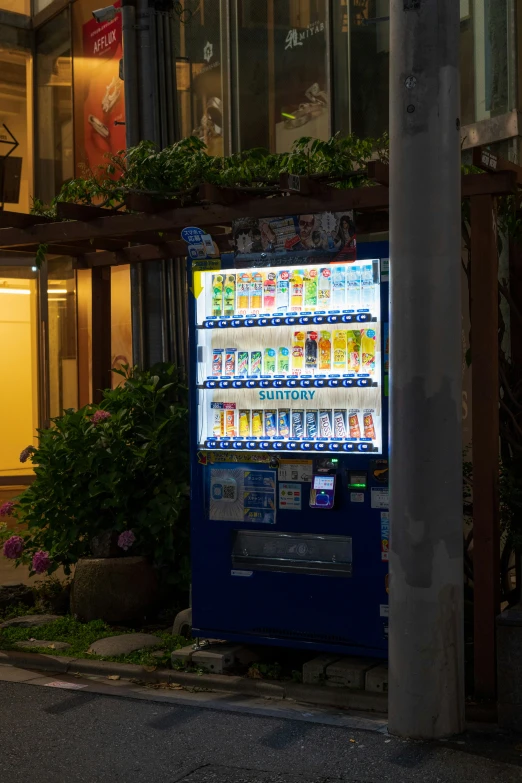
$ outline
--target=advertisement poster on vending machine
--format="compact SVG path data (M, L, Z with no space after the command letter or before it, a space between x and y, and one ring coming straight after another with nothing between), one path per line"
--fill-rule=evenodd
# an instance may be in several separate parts
M326 212L318 214L307 214L268 218L247 218L234 221L233 226L234 249L237 258L246 257L260 266L279 263L289 264L321 262L327 263L336 262L350 263L356 261L356 229L352 210L338 213Z

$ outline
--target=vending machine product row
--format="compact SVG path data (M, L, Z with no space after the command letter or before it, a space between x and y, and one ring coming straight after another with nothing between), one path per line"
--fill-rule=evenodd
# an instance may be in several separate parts
M387 657L388 464L387 459L388 306L387 243L359 244L359 260L348 261L327 256L267 255L229 254L216 261L189 261L191 378L193 630L195 636Z

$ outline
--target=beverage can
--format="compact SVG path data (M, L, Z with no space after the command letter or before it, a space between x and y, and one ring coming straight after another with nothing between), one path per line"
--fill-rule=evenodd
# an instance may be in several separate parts
M306 439L315 439L318 435L318 410L307 410L305 415L306 433Z
M235 274L228 274L225 276L224 293L224 316L233 316L235 313L235 304L236 282L236 278Z
M353 439L357 439L361 438L361 433L359 421L359 411L354 409L350 409L348 417L349 429L349 437Z
M321 438L332 438L332 414L330 410L321 410L319 413L319 429Z
M304 410L298 409L293 409L291 416L291 422L292 438L303 438L305 430Z
M247 375L249 370L249 355L248 351L238 351L238 374L243 375Z
M233 348L226 348L225 351L225 375L234 375L236 372L236 359L237 349Z
M252 432L252 437L263 437L263 410L252 410L251 418Z
M212 368L212 375L218 376L222 376L223 362L223 349L213 349Z
M240 409L239 412L239 437L249 437L251 433L251 414L250 410L246 409Z
M278 412L278 436L281 438L288 438L290 435L290 413L289 409L280 409Z
M347 436L346 421L346 410L334 410L334 437L339 438L344 438Z
M317 308L318 300L318 285L317 268L310 268L305 270L304 277L304 306L305 310Z
M318 336L317 332L313 331L308 331L305 346L305 366L307 370L315 370L317 367L317 360L318 346L317 342Z
M225 411L221 409L213 409L213 436L218 438L223 437L225 430Z
M268 272L265 279L263 287L263 310L266 311L273 310L276 302L276 272Z
M264 410L264 436L269 438L276 437L277 433L277 419L275 410Z
M276 353L274 348L265 348L264 353L264 374L271 374L275 373L276 365Z
M250 352L250 375L260 375L262 367L262 354L260 350L256 350Z
M363 415L364 438L371 438L373 441L376 437L375 428L374 426L373 417L374 410L364 410Z
M235 413L236 413L234 409L225 409L225 428L227 437L236 437L237 435L235 417Z
M279 347L278 352L278 373L288 373L290 369L290 350L286 347Z

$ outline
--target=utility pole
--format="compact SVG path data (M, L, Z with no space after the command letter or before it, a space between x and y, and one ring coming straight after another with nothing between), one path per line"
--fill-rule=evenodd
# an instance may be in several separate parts
M389 654L390 658L389 729L392 734L415 738L438 738L461 732L464 721L462 458L461 431L461 291L460 266L461 237L460 157L459 8L458 0L391 0L390 73L390 254L391 300L390 521L391 525Z

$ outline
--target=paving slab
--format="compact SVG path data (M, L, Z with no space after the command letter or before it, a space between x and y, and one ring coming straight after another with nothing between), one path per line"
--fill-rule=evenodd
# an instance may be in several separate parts
M45 615L30 615L13 618L0 624L0 629L12 627L21 627L25 628L32 627L37 627L48 624L60 619L60 615L54 615L49 614Z
M227 670L231 669L236 663L236 656L242 649L242 645L221 645L212 646L199 651L195 651L192 656L192 664L200 667L209 672L216 674L220 674Z
M326 678L326 668L330 665L340 660L340 656L333 654L322 654L303 664L302 671L304 684L317 685L324 682Z
M49 679L47 678L42 678L41 672L33 672L25 669L21 669L8 665L0 664L0 681L7 682L26 682L37 679Z
M192 657L195 651L194 648L194 643L186 646L172 652L171 657L172 664L180 663L187 666L191 663Z
M70 644L65 642L31 639L33 640L21 641L16 643L16 647L27 649L38 648L43 648L61 651L72 648Z
M367 692L380 693L388 693L388 664L382 664L371 669L366 672L366 686L365 688Z
M160 645L164 642L160 637L149 634L141 633L130 633L104 638L93 643L87 652L94 654L107 657L114 657L131 653L135 651Z
M377 665L375 660L358 658L344 658L326 667L326 685L334 687L344 687L353 689L364 690L365 686L366 672Z

